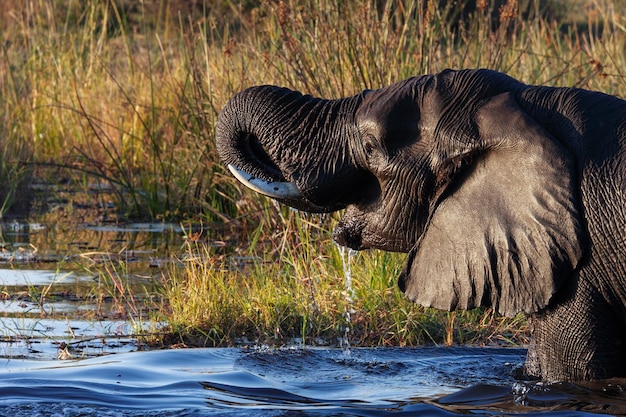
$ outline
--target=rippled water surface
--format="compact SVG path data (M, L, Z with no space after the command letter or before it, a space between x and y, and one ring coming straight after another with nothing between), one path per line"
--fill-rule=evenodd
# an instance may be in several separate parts
M269 416L298 415L344 415L367 416L394 415L507 415L584 416L599 413L619 414L626 411L625 398L619 381L605 381L595 386L569 385L547 385L518 382L512 376L512 370L523 362L525 350L485 348L446 348L324 349L315 348L249 349L224 348L169 350L117 354L78 361L42 361L19 359L2 359L0 383L0 415L15 416L171 416L234 415Z
M524 360L525 350L493 348L420 348L342 349L302 347L275 349L263 348L193 349L142 351L137 334L158 330L159 322L143 320L150 314L133 304L141 298L149 303L157 293L152 281L159 277L159 268L171 260L166 254L180 251L184 231L175 225L159 224L101 225L97 223L69 226L61 222L0 224L0 416L53 416L57 417L100 416L193 416L216 415L285 416L298 415L405 416L496 415L549 416L626 415L626 380L603 381L593 384L546 384L518 381L512 376ZM133 293L132 303L127 303L127 293ZM69 269L77 263L87 267ZM206 244L222 245L218 240Z

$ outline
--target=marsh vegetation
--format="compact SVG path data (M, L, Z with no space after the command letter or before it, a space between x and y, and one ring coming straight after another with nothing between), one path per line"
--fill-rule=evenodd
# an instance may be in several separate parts
M178 1L47 1L15 2L0 0L0 218L4 221L55 212L54 224L80 222L77 209L92 208L92 223L105 223L144 219L154 222L170 221L182 224L184 242L171 250L172 261L150 271L162 297L151 319L170 323L166 342L213 346L246 343L335 343L347 334L354 345L412 345L428 343L520 344L526 342L524 317L506 320L487 310L452 313L424 309L409 303L395 286L404 256L373 251L351 257L352 288L347 290L341 252L330 239L335 216L311 217L280 207L240 186L220 165L214 149L214 125L222 105L235 93L254 84L277 84L322 97L350 96L366 88L375 89L414 75L436 72L446 68L489 68L502 71L529 84L582 87L626 97L626 4L625 0L572 1L472 1L450 2L398 0L371 2L340 2L317 0L188 2ZM115 285L113 278L136 273L134 267L114 257L105 264L85 264L78 256L68 268L84 268L104 278L131 316L140 298Z

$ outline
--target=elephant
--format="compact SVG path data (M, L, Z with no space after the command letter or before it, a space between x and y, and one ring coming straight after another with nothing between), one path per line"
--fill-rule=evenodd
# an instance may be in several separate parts
M302 211L323 213L344 210L332 234L337 243L359 251L370 248L407 253L407 260L397 283L411 301L426 307L449 310L489 307L508 318L525 312L532 332L523 369L525 376L551 381L574 381L626 376L626 102L609 94L576 88L527 85L503 73L485 69L447 70L434 74L416 76L379 89L363 91L349 98L321 99L282 87L266 85L251 87L234 95L220 112L215 130L218 157L241 182L254 190Z

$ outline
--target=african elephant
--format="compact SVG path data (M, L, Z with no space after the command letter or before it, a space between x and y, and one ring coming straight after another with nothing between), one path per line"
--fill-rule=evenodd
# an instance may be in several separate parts
M533 333L524 369L527 374L549 380L584 380L626 375L626 102L609 95L580 89L531 86L492 70L447 70L434 75L417 76L378 90L367 90L348 98L324 100L274 86L252 87L234 96L222 110L215 130L219 157L245 185L298 209L313 212L328 212L346 209L332 236L339 243L357 250L372 248L409 253L398 284L410 299L424 306L450 310L489 306L505 316L528 313Z

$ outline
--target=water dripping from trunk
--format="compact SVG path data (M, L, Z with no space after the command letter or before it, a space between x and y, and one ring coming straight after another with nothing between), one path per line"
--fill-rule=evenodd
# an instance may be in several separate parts
M351 260L356 256L357 251L343 246L337 245L337 247L341 256L343 269L345 280L345 299L346 301L343 315L345 322L344 332L343 336L340 340L340 346L343 350L344 356L348 357L351 354L350 349L350 335L352 328L352 320L351 322L352 315L355 311L353 307L354 296L354 292L352 284Z

